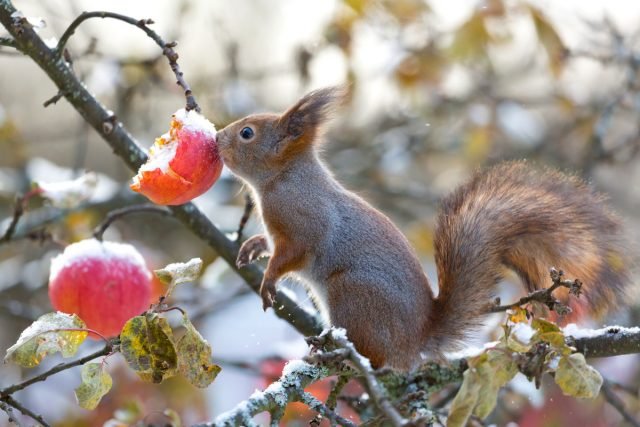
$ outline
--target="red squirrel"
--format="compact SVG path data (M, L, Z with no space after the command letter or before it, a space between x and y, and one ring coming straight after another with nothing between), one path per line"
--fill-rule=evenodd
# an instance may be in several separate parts
M324 126L337 106L342 103L346 95L344 88L330 87L311 92L282 114L254 114L231 123L217 134L219 150L225 165L250 187L268 235L252 236L242 244L236 266L241 268L264 254L271 253L259 293L265 310L272 305L278 280L292 272L302 281L328 324L345 328L349 338L360 352L371 360L374 367L386 366L406 370L415 366L421 359L421 354L438 354L453 348L481 323L481 317L487 312L496 283L502 278L505 268L515 271L529 291L548 285L548 272L551 265L564 270L567 276L582 280L587 309L601 312L619 301L629 277L622 245L620 222L604 203L603 198L578 178L551 171L538 172L522 162L508 162L476 174L444 200L438 216L435 234L435 257L440 291L435 298L415 251L390 219L336 181L319 157L318 146L322 143Z

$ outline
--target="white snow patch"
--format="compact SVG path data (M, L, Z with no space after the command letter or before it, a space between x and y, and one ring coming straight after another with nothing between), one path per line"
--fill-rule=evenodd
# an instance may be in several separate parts
M309 364L301 360L291 360L285 364L282 374L283 376L292 374L293 372L305 369L305 368L309 367Z
M464 349L458 351L452 352L446 352L445 357L449 360L453 360L465 358L469 358L474 357L479 355L488 349L496 346L501 342L497 341L494 341L483 344L483 347L470 346Z
M530 344L531 338L535 335L536 331L529 325L525 323L515 323L511 329L511 333L514 338L521 344L526 345Z
M213 123L212 123L202 115L194 110L188 111L183 108L175 112L173 116L177 121L182 123L183 128L191 130L195 132L201 132L211 138L215 139L216 135L216 129Z
M42 190L41 195L50 201L52 205L59 208L68 209L76 207L82 202L89 199L93 194L97 186L98 180L97 174L91 172L83 175L73 180L58 182L36 182L37 186Z
M51 37L43 40L46 45L49 49L54 49L57 47L58 43L58 39L55 37Z
M573 323L566 325L563 329L565 336L569 336L573 337L577 339L586 338L591 338L599 336L606 334L611 333L612 330L617 330L621 333L626 334L635 334L640 333L640 327L607 326L603 328L597 329L583 329Z
M41 17L25 17L21 11L16 11L11 14L11 18L15 20L22 19L26 19L27 22L32 26L34 30L38 30L42 29L46 27L46 21Z
M125 260L135 265L151 277L151 273L147 267L141 254L131 244L105 241L101 242L94 238L84 240L71 244L65 248L64 252L52 259L49 280L53 282L62 269L90 259L102 259L106 261L113 259Z

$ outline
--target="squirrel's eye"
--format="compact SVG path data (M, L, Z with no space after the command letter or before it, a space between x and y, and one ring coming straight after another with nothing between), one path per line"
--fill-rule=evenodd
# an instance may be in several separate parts
M249 127L245 127L240 131L240 135L243 139L247 140L251 139L254 135L254 130Z

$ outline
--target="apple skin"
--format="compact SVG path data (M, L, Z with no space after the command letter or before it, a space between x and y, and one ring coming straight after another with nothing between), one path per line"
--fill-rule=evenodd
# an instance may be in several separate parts
M131 189L144 195L153 202L160 205L180 205L188 202L204 193L216 182L220 175L223 167L222 161L219 155L215 138L210 132L189 126L183 126L181 122L174 117L172 121L168 139L178 144L173 159L169 161L168 167L165 172L160 168L149 170L141 170L130 186ZM156 145L160 146L167 143L165 136L156 139Z
M65 313L75 313L86 323L87 327L107 337L117 336L128 319L142 313L148 308L151 294L151 274L146 266L142 257L132 245L110 242L101 242L95 239L87 239L68 246L62 254L52 260L49 288L49 297L54 308Z

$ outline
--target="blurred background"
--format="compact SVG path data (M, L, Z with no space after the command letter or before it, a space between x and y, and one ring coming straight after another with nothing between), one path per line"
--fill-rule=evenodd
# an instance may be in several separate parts
M640 225L640 2L621 0L320 0L241 0L233 2L196 0L97 1L93 0L16 0L13 4L27 16L42 17L46 24L38 33L51 44L81 11L106 10L155 21L153 28L167 40L177 40L181 66L206 116L219 128L248 113L283 110L307 91L326 85L349 82L353 97L328 132L323 156L339 180L391 216L416 247L434 284L432 230L439 200L478 168L509 159L522 159L581 175L606 195L625 222L636 262ZM284 322L261 310L260 301L215 253L176 221L141 214L113 224L104 238L132 243L154 268L200 256L207 265L199 282L179 287L171 302L185 308L213 348L215 361L224 368L213 385L203 392L176 378L159 385L142 384L117 355L108 359L115 386L94 412L78 409L72 391L79 383L79 371L67 371L17 394L16 398L57 426L100 426L107 422L160 424L167 421L162 412L168 407L180 415L185 425L209 419L230 408L279 376L285 359L302 357L308 351L302 337ZM52 310L46 293L50 262L64 244L89 237L94 226L112 209L145 201L127 188L132 174L64 99L44 109L43 102L55 95L57 89L31 60L0 46L0 217L10 218L16 194L27 192L32 181L63 181L89 170L99 173L98 191L81 209L61 210L35 202L21 220L17 235L44 228L55 237L39 243L24 238L0 245L0 349L3 353L38 315ZM110 108L145 148L168 129L171 114L185 103L162 53L140 30L120 22L97 19L82 24L68 45L74 68L97 98ZM588 402L564 398L551 380L538 391L520 375L504 389L497 408L488 421L500 425L541 426L601 426L622 424L621 416L601 398ZM225 170L221 179L195 203L226 232L235 232L245 207L243 186ZM638 415L639 357L623 356L595 362L605 377L617 384L627 407ZM0 387L13 384L60 361L53 357L42 368L26 371L11 365L0 365ZM636 286L628 308L623 308L605 323L640 325ZM294 405L285 419L288 425L307 425L313 415ZM516 298L520 292L515 279L503 287L503 302ZM499 318L490 321L476 345L496 336ZM246 233L259 232L259 222L252 216ZM312 392L326 397L327 384L318 384ZM310 304L304 293L291 284L302 304ZM0 425L7 425L6 415L0 411ZM100 344L85 344L87 353Z

